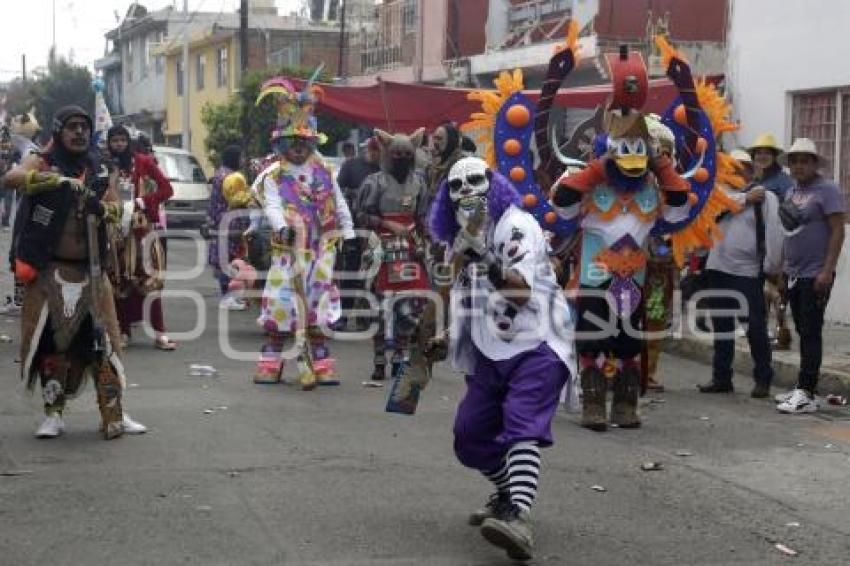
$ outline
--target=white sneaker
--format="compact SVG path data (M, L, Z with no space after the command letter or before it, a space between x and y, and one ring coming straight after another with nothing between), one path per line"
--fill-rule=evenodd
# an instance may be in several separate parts
M143 434L147 432L147 427L139 422L135 421L125 412L123 414L123 418L122 422L125 434L136 435Z
M220 303L219 308L223 310L236 311L243 311L248 307L245 303L239 299L231 295L229 295L222 299Z
M818 408L815 399L802 389L795 389L787 400L777 405L777 410L783 413L793 414L810 413L816 412Z
M45 418L45 419L36 431L35 435L37 438L44 439L55 438L61 435L64 431L65 426L62 416L58 413L52 413Z
M785 402L791 398L795 390L791 390L786 392L775 395L774 399L775 403L779 404Z

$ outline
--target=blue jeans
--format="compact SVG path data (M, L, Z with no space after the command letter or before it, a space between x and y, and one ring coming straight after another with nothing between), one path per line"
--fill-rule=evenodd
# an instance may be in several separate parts
M731 383L733 372L732 366L735 353L735 341L734 336L736 319L747 323L747 336L754 365L753 375L756 382L770 385L773 378L772 355L768 334L764 294L764 278L737 276L714 270L709 270L705 272L706 287L714 291L737 291L743 296L747 304L742 306L739 300L733 297L711 297L709 301L709 309L724 309L728 310L746 308L747 316L736 317L713 312L711 317L714 334L713 379L715 383L723 385Z

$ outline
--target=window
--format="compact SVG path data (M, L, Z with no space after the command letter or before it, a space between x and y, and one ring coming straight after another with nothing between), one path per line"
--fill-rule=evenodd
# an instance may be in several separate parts
M127 49L126 47L127 54L126 77L127 82L129 83L133 82L133 74L134 58L133 41L131 38L127 43Z
M217 49L216 74L218 87L228 87L228 49L226 45Z
M162 75L164 70L164 56L160 54L154 57L154 63L155 71L156 75ZM165 36L164 31L161 30L154 33L156 45L161 47L164 42Z
M173 182L192 183L206 183L207 179L202 169L197 161L193 156L182 153L178 153L165 151L156 151L155 155L158 162L159 167L168 179Z
M196 59L196 90L200 91L204 89L205 69L205 54L199 54Z
M149 68L151 55L150 50L150 41L148 36L143 36L141 41L140 73L139 74L141 80L147 77Z
M182 96L183 94L184 71L184 67L182 59L177 59L176 64L176 91L178 96Z
M792 138L807 137L813 140L824 159L821 172L824 176L834 179L840 186L846 198L850 198L850 88L808 93L794 94L792 98Z
M415 31L417 23L417 11L416 0L405 0L402 9L402 17L404 33L410 33Z

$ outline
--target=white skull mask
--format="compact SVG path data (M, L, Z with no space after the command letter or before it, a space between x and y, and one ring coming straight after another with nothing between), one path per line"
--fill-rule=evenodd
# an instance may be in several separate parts
M464 227L470 215L480 206L486 206L487 195L489 188L488 166L484 160L476 157L466 157L459 160L453 165L448 174L447 180L450 198L455 208L458 221Z

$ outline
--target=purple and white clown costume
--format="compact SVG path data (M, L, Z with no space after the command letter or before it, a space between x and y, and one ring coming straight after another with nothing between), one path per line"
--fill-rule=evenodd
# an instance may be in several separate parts
M541 448L553 445L551 422L558 407L560 393L575 373L576 360L573 343L573 320L549 260L547 242L535 217L522 210L519 194L505 177L489 169L485 161L471 156L457 161L440 189L431 210L430 225L432 237L449 245L450 253L468 256L453 286L449 353L453 367L466 373L467 393L459 405L454 426L454 450L460 462L483 473L497 488L486 507L470 516L470 524L481 525L483 536L516 558L530 558L531 534L527 517L536 495ZM470 233L471 217L486 210L486 217L478 234Z

